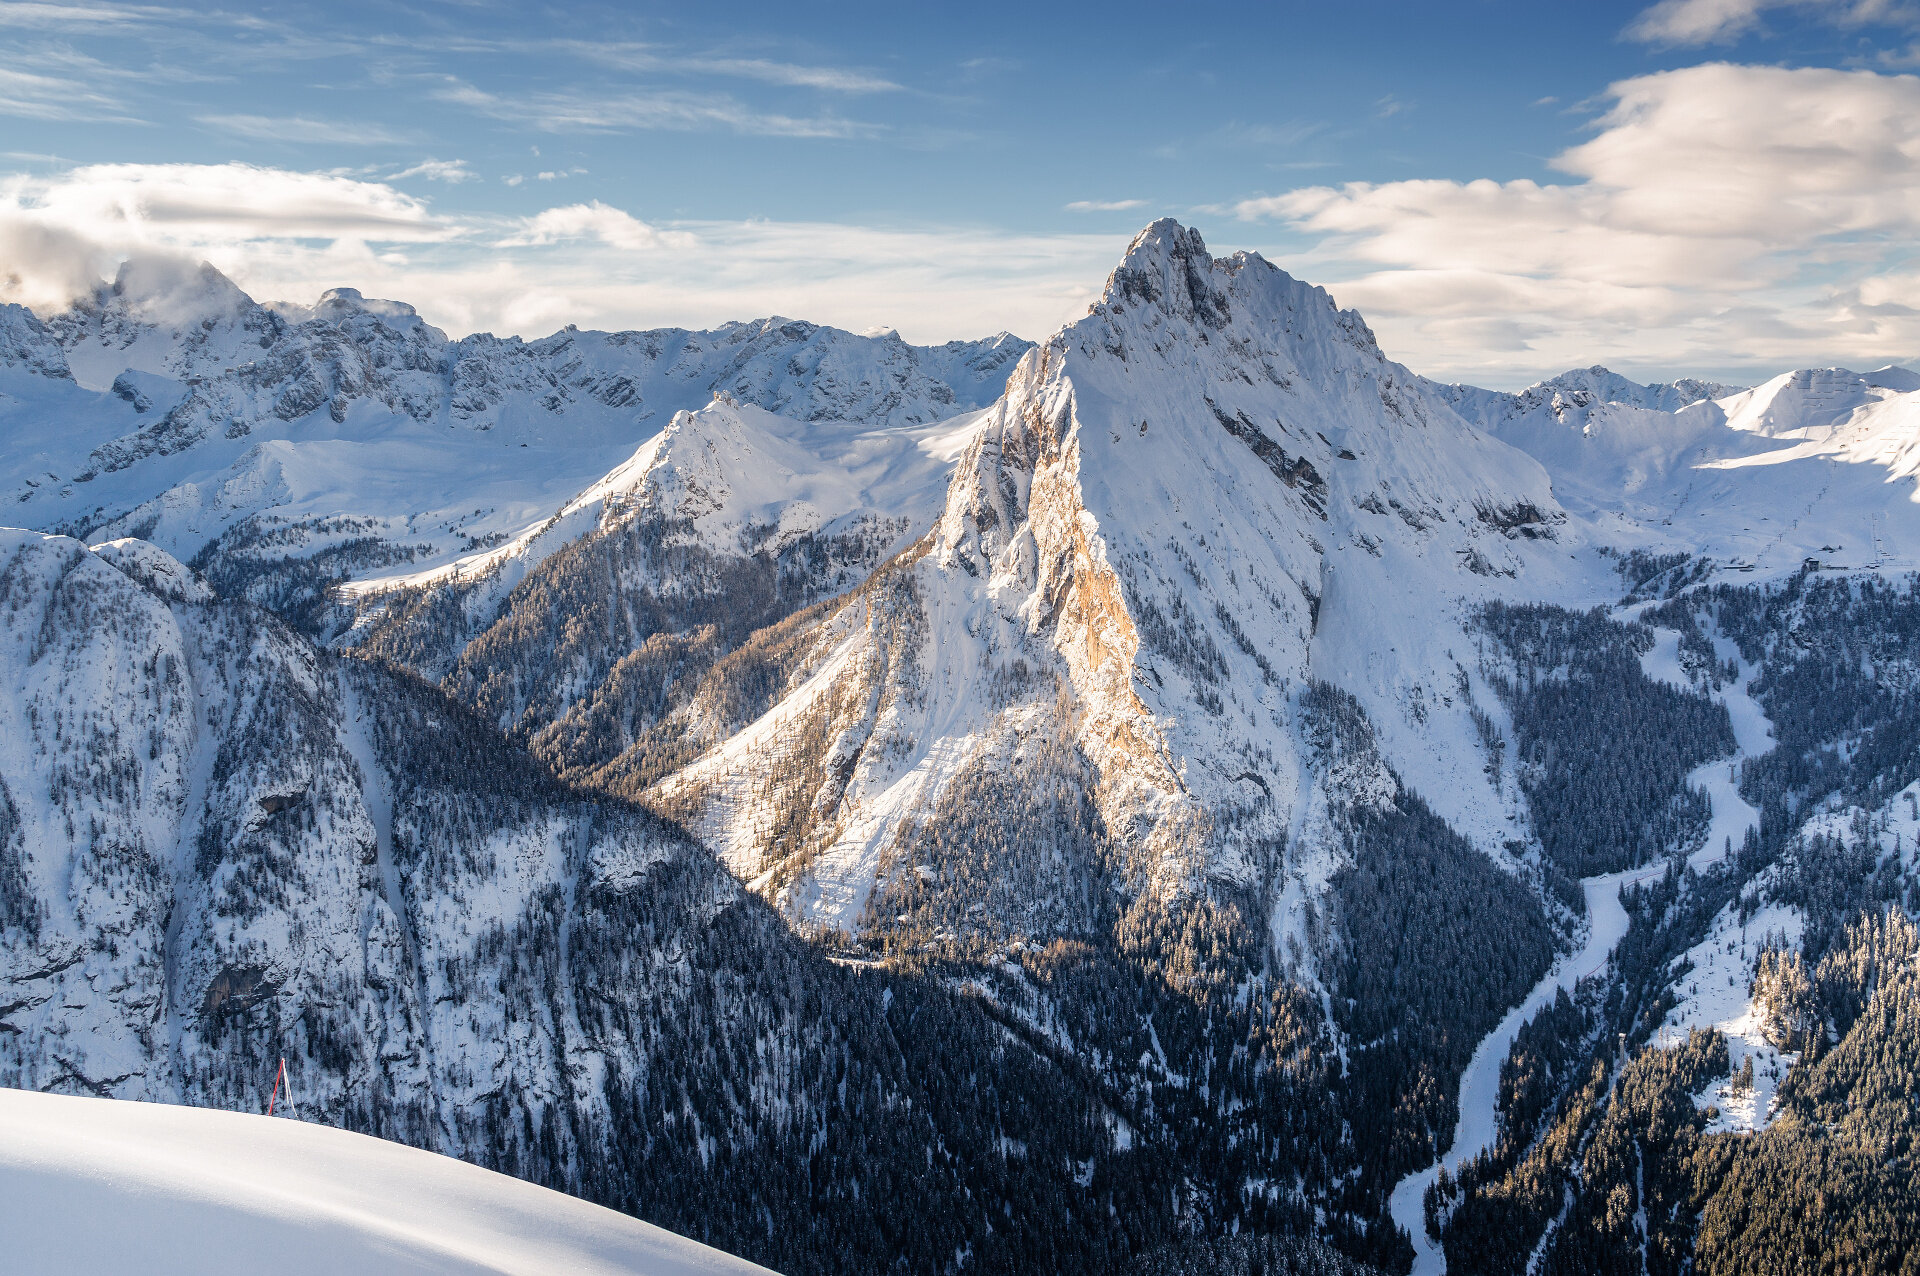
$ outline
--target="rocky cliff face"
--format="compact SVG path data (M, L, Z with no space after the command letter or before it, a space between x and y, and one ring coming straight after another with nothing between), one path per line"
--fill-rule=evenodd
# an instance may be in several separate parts
M1141 234L1090 315L1027 355L958 466L933 533L828 622L769 719L661 785L660 800L688 813L737 870L806 915L856 931L870 920L866 907L900 843L955 784L1022 763L1029 739L1045 740L1087 774L1126 897L1174 899L1220 883L1251 890L1295 871L1318 780L1301 740L1299 693L1322 671L1374 664L1356 689L1368 712L1387 719L1389 757L1425 780L1423 728L1464 714L1452 666L1420 667L1458 626L1459 598L1486 593L1544 561L1564 522L1540 469L1466 424L1419 380L1384 358L1361 320L1254 255L1213 260L1195 232L1160 222ZM1491 831L1503 817L1481 779L1480 823ZM794 791L752 777L793 773ZM774 825L793 830L784 844L767 840Z

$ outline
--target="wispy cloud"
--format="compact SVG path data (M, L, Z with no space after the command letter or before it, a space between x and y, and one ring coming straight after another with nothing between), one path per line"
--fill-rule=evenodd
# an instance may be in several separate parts
M692 54L650 44L568 41L559 46L576 55L615 69L656 74L703 75L744 79L781 86L806 88L852 94L899 92L903 86L891 80L858 69L802 64L763 58Z
M250 114L206 114L193 117L196 123L239 137L262 141L348 145L392 145L404 143L407 139L380 125L366 122L323 120L305 116L273 117Z
M81 80L0 65L0 115L54 121L81 121L135 123L140 122L122 101Z
M444 161L430 158L388 176L387 181L399 181L417 177L432 181L454 184L478 180L478 175L474 173L464 160Z
M1325 132L1328 126L1322 121L1291 120L1272 124L1249 124L1238 122L1231 123L1222 128L1211 140L1217 144L1232 147L1242 146L1285 149L1295 147Z
M881 126L829 115L797 116L756 110L727 95L664 90L644 92L608 93L585 91L551 92L520 95L495 94L460 80L450 80L430 93L437 99L493 118L552 133L599 133L648 130L689 131L718 128L748 134L802 138L841 138L871 136L881 131Z
M1010 73L1022 69L1023 63L1013 59L995 56L980 56L963 60L959 63L960 79L970 83L991 77Z
M1907 25L1915 22L1916 10L1900 0L1662 0L1641 12L1624 32L1628 38L1643 42L1673 46L1692 46L1730 42L1758 28L1766 11L1791 10L1843 26L1855 27L1878 23Z
M0 3L0 26L22 29L81 32L138 26L195 16L190 11L160 6L13 2Z
M1064 206L1065 211L1080 213L1095 212L1112 212L1132 210L1146 206L1147 201L1143 199L1122 199L1124 200L1105 201L1083 200L1070 202Z
M891 80L857 71L840 68L799 65L761 59L737 58L695 58L684 63L688 68L699 72L735 76L777 85L810 88L858 94L900 91L903 86Z

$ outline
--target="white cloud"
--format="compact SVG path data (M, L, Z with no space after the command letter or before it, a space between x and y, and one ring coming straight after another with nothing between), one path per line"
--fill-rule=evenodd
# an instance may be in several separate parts
M669 244L684 247L690 244L691 237L683 234L663 233L623 211L596 200L589 203L550 208L525 221L511 234L496 241L498 247L545 246L570 240L593 239L612 247L635 252L649 251ZM543 180L552 175L542 173Z
M245 165L121 164L83 166L50 176L16 175L0 178L0 273L17 298L71 296L75 278L94 279L120 257L155 254L206 258L242 269L252 260L284 254L297 243L430 243L451 240L462 233L458 225L432 214L424 203L383 184L324 173L303 173Z
M42 311L60 307L73 298L84 294L115 267L116 257L103 246L60 226L0 212L0 302L16 302Z
M159 255L176 264L209 260L257 298L309 302L326 288L343 285L414 303L429 320L457 334L478 330L541 336L568 322L604 327L704 326L779 313L860 330L891 325L909 340L934 342L1008 329L1038 338L1084 311L1126 245L1127 234L1022 235L975 228L870 226L787 222L683 222L655 226L604 203L571 204L521 219L449 216L380 182L246 166L124 165L75 168L51 177L0 177L0 299L53 307L109 276L123 258Z
M1111 201L1096 201L1086 200L1070 202L1064 206L1067 212L1108 212L1133 210L1144 207L1148 201L1141 199L1126 199Z
M1318 240L1297 266L1317 278L1333 277L1342 304L1359 304L1396 353L1424 370L1471 372L1477 353L1464 343L1475 334L1504 342L1479 366L1540 371L1606 357L1668 364L1892 358L1920 343L1920 325L1882 309L1870 314L1862 285L1897 268L1920 233L1920 79L1871 73L1712 64L1620 82L1593 138L1555 157L1554 166L1580 180L1561 183L1425 180L1315 187L1244 201L1235 209L1243 219L1277 218Z
M1627 29L1628 38L1665 45L1696 45L1732 41L1759 26L1764 11L1790 9L1819 16L1848 27L1883 21L1901 21L1911 18L1911 11L1896 0L1663 0L1643 11Z
M478 180L478 175L473 172L464 160L443 161L429 158L391 175L386 180L395 181L418 177L427 180L455 184Z

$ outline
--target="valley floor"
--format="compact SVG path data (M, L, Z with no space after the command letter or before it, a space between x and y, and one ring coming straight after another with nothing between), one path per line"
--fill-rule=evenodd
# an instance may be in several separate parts
M1411 1236L1416 1254L1412 1276L1442 1276L1447 1262L1439 1244L1426 1233L1423 1198L1443 1165L1451 1172L1497 1141L1499 1074L1520 1028L1565 988L1571 994L1581 978L1600 973L1628 929L1628 919L1619 897L1623 886L1662 875L1664 864L1581 879L1590 925L1582 949L1563 958L1478 1046L1460 1084L1458 1119L1451 1148L1440 1160L1398 1182L1390 1200L1390 1214ZM1688 775L1688 785L1705 790L1713 803L1713 817L1701 849L1688 858L1697 872L1724 858L1728 844L1738 848L1749 829L1757 825L1758 813L1738 791L1739 764L1774 747L1771 724L1747 690L1756 670L1742 666L1740 677L1717 693L1728 709L1739 748L1735 756L1707 763ZM1649 677L1691 687L1678 658L1679 633L1656 628L1657 643L1641 662ZM1717 644L1722 660L1736 656L1732 644L1722 640ZM1743 1003L1748 981L1739 984Z
M1497 1102L1500 1069L1520 1028L1565 988L1571 993L1580 979L1597 972L1626 933L1629 919L1618 898L1622 886L1663 870L1636 869L1581 880L1591 923L1583 948L1562 958L1518 1006L1511 1010L1479 1044L1461 1081L1458 1118L1451 1150L1436 1163L1401 1180L1390 1197L1390 1214L1412 1237L1416 1255L1413 1276L1434 1276L1447 1270L1443 1253L1426 1231L1423 1213L1424 1194L1444 1164L1451 1174L1465 1161L1494 1144L1497 1133Z

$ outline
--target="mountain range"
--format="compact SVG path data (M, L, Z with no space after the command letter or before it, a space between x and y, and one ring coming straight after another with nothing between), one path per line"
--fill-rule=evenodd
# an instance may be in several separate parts
M715 329L450 340L407 306L337 288L311 306L258 304L217 273L138 261L58 315L0 307L0 621L0 1085L256 1111L284 1055L309 1118L443 1152L600 1202L783 1271L1761 1270L1812 1234L1736 1208L1757 1182L1783 1201L1893 1193L1850 1242L1877 1261L1906 1251L1920 1204L1895 1181L1915 1114L1884 1095L1919 1049L1909 924L1920 887L1902 818L1920 775L1920 374L1794 370L1752 388L1574 370L1515 394L1433 382L1388 359L1362 317L1253 253L1214 257L1195 230L1160 220L1137 235L1089 313L1035 345L1007 335L929 348L776 318Z

